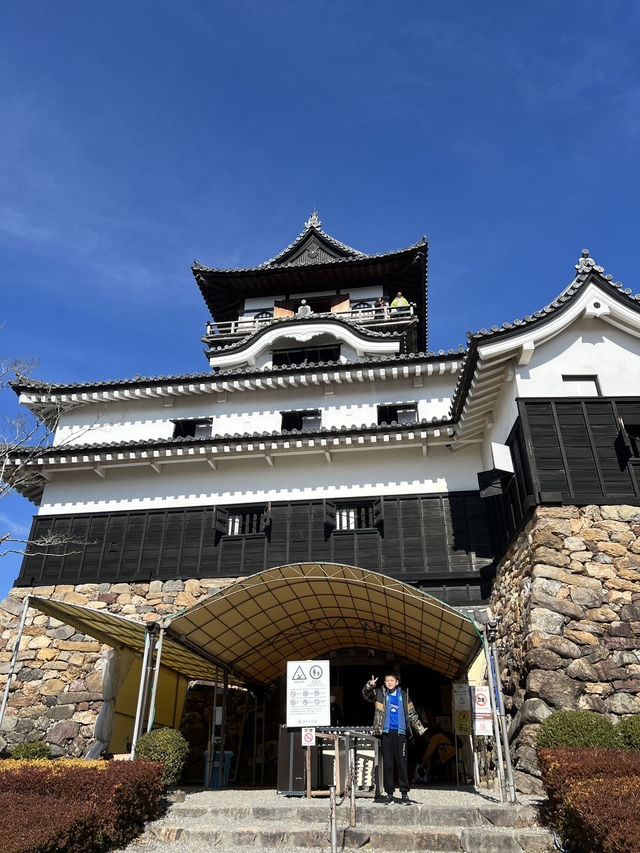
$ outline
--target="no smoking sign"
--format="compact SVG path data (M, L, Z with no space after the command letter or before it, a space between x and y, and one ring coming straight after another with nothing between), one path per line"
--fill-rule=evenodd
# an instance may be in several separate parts
M301 741L302 739L302 745L308 747L316 745L316 737L315 728L308 727L306 728L302 728Z

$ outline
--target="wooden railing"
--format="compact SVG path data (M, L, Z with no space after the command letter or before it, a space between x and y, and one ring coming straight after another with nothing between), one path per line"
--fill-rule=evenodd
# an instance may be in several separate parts
M395 327L403 327L415 321L416 317L416 305L412 303L407 306L396 308L386 306L381 308L376 307L353 309L344 311L321 314L312 312L306 315L294 314L290 316L305 318L335 318L344 319L367 328L386 330ZM289 319L289 317L275 317L270 316L257 318L253 317L241 317L236 320L220 322L208 321L206 325L205 339L215 339L216 343L221 343L221 339L237 339L250 335L267 326Z

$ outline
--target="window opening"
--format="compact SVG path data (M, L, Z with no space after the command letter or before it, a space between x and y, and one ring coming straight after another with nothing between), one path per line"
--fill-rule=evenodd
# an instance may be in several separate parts
M210 438L212 430L212 420L208 418L204 419L196 419L174 420L174 427L173 438L185 438L189 437L202 438Z
M372 530L377 529L381 535L383 531L384 515L383 502L381 498L344 502L324 501L324 520L326 536L330 536L334 532L353 532L361 530Z
M378 413L378 425L397 423L398 424L408 424L417 422L417 407L415 403L404 403L395 405L380 405L377 407Z
M321 414L320 410L302 410L304 411L281 412L282 418L282 431L289 431L294 430L301 431L309 431L319 429L321 425Z
M274 366L301 365L308 363L329 362L334 362L339 360L340 354L340 346L331 345L333 346L321 346L315 347L295 348L283 350L274 350L272 354L272 362Z
M571 393L578 395L593 396L602 396L602 393L598 377L597 375L562 375L563 382L572 383L573 385Z
M256 505L248 507L234 507L230 509L216 508L214 515L214 528L216 532L216 539L226 536L270 535L271 517L269 505Z

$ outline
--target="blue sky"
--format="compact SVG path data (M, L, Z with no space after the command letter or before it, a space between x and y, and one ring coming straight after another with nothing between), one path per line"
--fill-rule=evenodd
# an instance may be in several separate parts
M251 266L273 256L296 236L315 207L327 232L365 252L381 252L412 244L424 233L429 238L430 349L464 344L466 332L525 316L549 302L570 282L582 247L633 292L640 290L637 271L640 117L640 5L634 0L540 0L536 3L492 2L331 2L148 0L21 2L0 7L0 270L2 293L0 352L39 360L36 376L56 382L206 370L200 339L207 314L188 267L194 257L211 266ZM26 531L35 507L15 496L0 504L0 527ZM0 594L10 587L20 559L5 557L0 566ZM1 410L11 416L15 401L5 394Z

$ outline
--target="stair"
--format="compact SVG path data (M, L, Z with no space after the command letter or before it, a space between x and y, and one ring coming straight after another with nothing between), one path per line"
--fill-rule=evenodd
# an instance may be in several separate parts
M349 805L346 800L337 810L338 850L405 851L484 853L545 853L554 849L551 833L537 824L538 811L533 803L510 805L497 802L486 795L465 791L436 791L425 789L410 793L414 802L408 807L397 802L387 806L360 797L357 801L357 826L349 828ZM327 798L310 800L277 796L272 790L197 791L187 794L183 802L174 802L162 818L148 825L144 836L129 848L140 853L197 853L216 847L237 851L282 847L294 850L330 850L329 803Z

